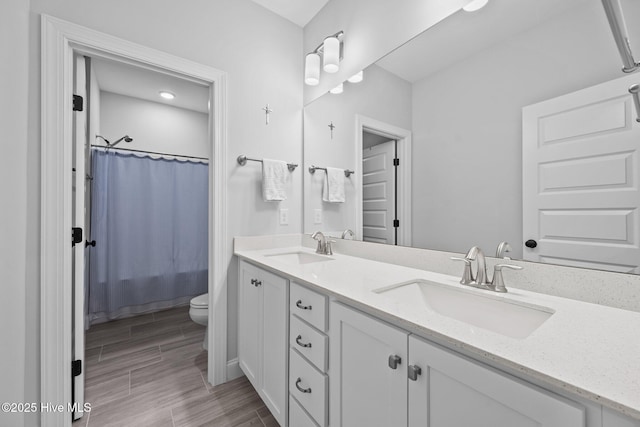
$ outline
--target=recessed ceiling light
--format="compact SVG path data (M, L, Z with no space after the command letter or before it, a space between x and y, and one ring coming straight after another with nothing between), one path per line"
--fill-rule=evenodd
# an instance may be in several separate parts
M171 100L175 98L175 96L173 93L166 91L160 91L159 94L162 97L168 100Z
M462 9L468 12L473 12L478 10L484 7L488 2L488 0L473 0L465 6Z

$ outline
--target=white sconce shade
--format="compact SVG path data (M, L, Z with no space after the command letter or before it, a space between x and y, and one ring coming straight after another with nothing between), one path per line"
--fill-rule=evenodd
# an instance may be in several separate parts
M358 83L362 81L363 79L363 71L360 71L348 79L349 82L352 83Z
M323 47L324 47L323 54L323 68L326 72L330 73L334 73L339 70L340 42L337 37L328 37L324 40Z
M473 12L478 10L484 7L488 2L488 0L473 0L465 6L463 8L464 11L469 12Z
M340 83L339 85L330 90L330 93L333 94L339 94L343 93L343 83Z
M314 86L319 84L320 72L320 58L319 54L315 53L309 53L305 59L305 82L307 85Z

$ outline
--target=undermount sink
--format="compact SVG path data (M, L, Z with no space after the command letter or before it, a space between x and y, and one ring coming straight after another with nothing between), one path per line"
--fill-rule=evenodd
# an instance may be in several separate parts
M421 279L417 279L378 289L374 292L388 297L407 306L430 310L442 315L464 322L475 327L486 329L509 337L521 339L525 338L540 326L555 312L551 309L546 307L512 301L491 295L488 291L469 291L432 281ZM487 292L487 296L477 292Z
M312 253L296 251L294 252L281 253L277 254L265 255L266 257L283 262L294 265L301 265L321 262L330 261L334 259L326 256Z

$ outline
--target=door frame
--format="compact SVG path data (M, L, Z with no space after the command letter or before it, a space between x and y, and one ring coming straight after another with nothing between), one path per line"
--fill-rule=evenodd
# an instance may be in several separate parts
M398 234L397 245L406 246L412 246L412 194L411 169L412 135L411 131L362 115L356 114L355 161L355 175L359 181L356 187L356 212L355 231L357 236L363 236L363 222L362 218L363 210L362 175L363 149L363 131L386 137L397 141L397 153L401 160L397 186L398 190L396 193L398 209L397 216L400 222L400 229Z
M215 385L227 381L227 289L226 284L229 249L227 242L226 192L227 116L227 73L213 68L43 14L41 20L42 63L41 90L41 203L40 296L40 352L41 402L64 405L65 411L59 412L41 412L41 426L71 426L71 413L66 410L71 398L71 320L72 316L71 253L70 234L71 230L72 164L72 77L74 52L96 57L104 57L171 74L210 86L209 99L212 110L209 115L210 160L209 165L209 244L209 324L208 381Z

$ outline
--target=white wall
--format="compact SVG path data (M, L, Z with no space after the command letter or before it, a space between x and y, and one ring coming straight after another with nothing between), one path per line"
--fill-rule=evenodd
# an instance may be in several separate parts
M337 73L331 74L321 72L320 84L316 86L304 86L304 101L306 105L357 72L367 67L388 53L467 4L471 0L431 0L427 1L405 0L332 0L304 27L304 54L311 52L328 36L341 30L345 31L344 40L344 58Z
M307 168L313 164L322 167L327 166L353 170L356 166L355 161L356 115L363 115L405 129L411 129L411 84L377 66L373 65L365 70L363 81L357 84L345 83L343 94L326 94L305 107L304 126L304 196L304 232L311 232L319 230L340 233L347 228L355 229L356 213L355 189L361 184L355 174L345 180L346 203L322 203L322 184L325 178L324 170L311 175ZM323 211L323 224L314 224L314 212L317 208ZM334 122L333 140L328 124Z
M262 202L260 194L260 168L255 163L239 168L234 160L240 153L256 157L279 158L302 164L302 29L248 0L191 0L188 7L179 2L113 0L108 2L96 0L35 0L30 3L11 0L9 4L3 3L3 41L17 45L16 49L3 48L3 64L10 64L7 74L3 73L2 85L15 94L8 106L3 106L3 117L12 125L2 129L14 129L2 157L2 172L11 175L2 181L3 193L12 192L15 202L2 211L3 224L12 224L3 243L3 261L9 264L3 271L8 283L16 283L6 291L15 298L4 298L12 307L2 315L11 319L12 329L7 337L14 345L0 356L11 360L11 364L3 363L3 380L0 390L5 394L16 395L25 401L37 401L39 397L39 349L40 150L40 13L47 14L228 72L228 132L229 148L227 161L229 184L227 208L230 253L233 235L252 235L301 232L302 226L302 178L300 169L293 173L289 200L278 204ZM229 359L236 356L236 265L230 258L228 271L229 295ZM290 225L278 226L278 206L289 208ZM268 102L273 109L270 126L265 126L263 107ZM26 424L38 425L37 415ZM30 12L28 24L25 13ZM28 112L25 103L28 95Z
M101 90L100 99L100 119L101 135L108 139L112 143L124 135L128 135L134 139L129 143L122 141L115 148L122 148L156 152L179 155L209 158L210 149L208 141L208 114L113 93ZM91 143L98 145L106 146L103 140L96 137Z
M0 211L0 286L2 293L0 300L0 340L2 347L0 354L0 402L26 402L25 381L29 370L35 368L29 362L31 358L27 353L27 342L25 331L32 315L27 309L28 296L25 287L26 266L27 202L27 169L28 49L28 22L29 2L22 0L3 0L0 21L0 91L3 95L0 104L0 128L2 132L0 163L0 193L2 200ZM7 426L24 424L24 415L0 412L0 425Z
M478 245L490 253L501 240L509 241L514 250L510 256L522 258L522 151L521 108L525 106L622 76L620 60L600 2L593 2L481 52L414 84L413 97L413 159L413 190L413 246L455 252ZM640 16L640 2L626 2L625 13L628 18ZM632 39L640 49L640 22L629 20Z

